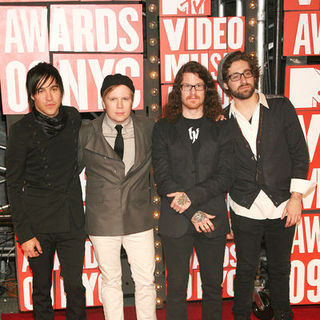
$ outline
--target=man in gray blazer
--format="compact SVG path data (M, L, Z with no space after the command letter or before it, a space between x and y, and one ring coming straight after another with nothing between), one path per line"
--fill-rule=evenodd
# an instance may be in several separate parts
M131 79L120 74L105 76L101 90L102 101L105 112L98 118L88 123L84 123L80 131L79 152L79 159L81 167L85 167L87 179L86 196L86 226L102 275L102 282L101 295L106 319L119 320L123 319L123 294L121 286L121 270L120 255L121 245L125 248L131 268L132 276L135 283L135 301L138 320L156 320L156 295L154 283L154 276L155 260L154 253L153 220L151 208L150 176L151 156L151 136L153 128L153 121L144 117L134 115L131 111L135 89Z

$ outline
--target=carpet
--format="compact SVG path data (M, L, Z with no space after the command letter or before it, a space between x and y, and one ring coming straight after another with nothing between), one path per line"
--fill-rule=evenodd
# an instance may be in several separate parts
M294 320L320 320L320 306L318 303L317 305L299 306L293 306ZM188 302L188 320L201 320L201 302ZM33 316L32 312L22 312L24 313L6 314L2 314L2 320L33 320ZM104 316L103 314L102 307L97 307L93 308L87 308L87 320L104 320ZM232 320L232 300L224 300L223 305L223 320ZM125 320L136 320L135 311L135 307L126 307L124 312L125 314ZM65 311L56 311L54 320L65 320ZM165 320L165 308L157 310L157 320ZM257 319L253 314L251 318L255 320Z

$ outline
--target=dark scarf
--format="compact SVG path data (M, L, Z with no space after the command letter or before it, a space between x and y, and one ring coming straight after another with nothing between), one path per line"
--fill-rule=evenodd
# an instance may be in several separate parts
M65 112L62 107L59 108L59 112L57 116L53 117L49 117L44 115L41 113L34 107L32 112L33 112L35 120L41 127L43 131L48 137L52 137L56 136L59 132L63 130L67 121L67 116Z

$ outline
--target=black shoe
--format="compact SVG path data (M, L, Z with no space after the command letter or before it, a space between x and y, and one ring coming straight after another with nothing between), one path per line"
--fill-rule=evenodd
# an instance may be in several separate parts
M294 315L293 316L293 312L290 310L285 312L283 311L274 311L274 316L275 314L274 320L292 320Z

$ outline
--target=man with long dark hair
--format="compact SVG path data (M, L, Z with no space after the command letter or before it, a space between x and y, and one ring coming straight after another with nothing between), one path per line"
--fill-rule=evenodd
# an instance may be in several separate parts
M237 266L234 287L235 294L233 311L236 320L245 320L250 319L253 285L260 253L262 237L266 247L272 304L276 320L288 320L294 318L290 308L289 295L290 257L295 225L301 220L301 204L302 196L310 186L310 182L306 180L309 162L307 146L295 109L287 98L282 97L268 99L261 93L256 92L259 78L259 68L256 59L243 52L237 51L226 55L218 66L218 81L223 90L234 99L226 109L226 117L230 119L232 133L234 138L235 158L235 180L230 192L231 219L236 247L237 259Z
M62 106L63 86L61 77L57 69L50 64L42 62L28 71L26 84L29 104L32 110L10 128L6 159L7 172L6 176L9 200L14 224L18 240L29 262L33 275L33 286L32 299L35 319L54 319L50 292L52 283L52 274L55 250L59 257L67 302L66 319L85 319L85 289L82 283L82 270L83 266L85 234L84 229L84 217L81 188L79 179L77 161L78 137L81 119L77 110L71 107Z
M172 91L169 95L168 102L164 107L164 118L156 123L153 134L153 164L158 193L162 197L159 230L162 240L167 270L167 287L166 320L181 320L187 319L187 313L186 302L190 255L195 247L199 262L203 293L202 306L202 319L222 319L222 313L221 302L222 298L223 264L226 236L229 229L227 212L225 200L226 192L232 180L232 145L225 121L216 121L222 111L214 81L206 68L197 62L191 61L181 67L175 78Z

